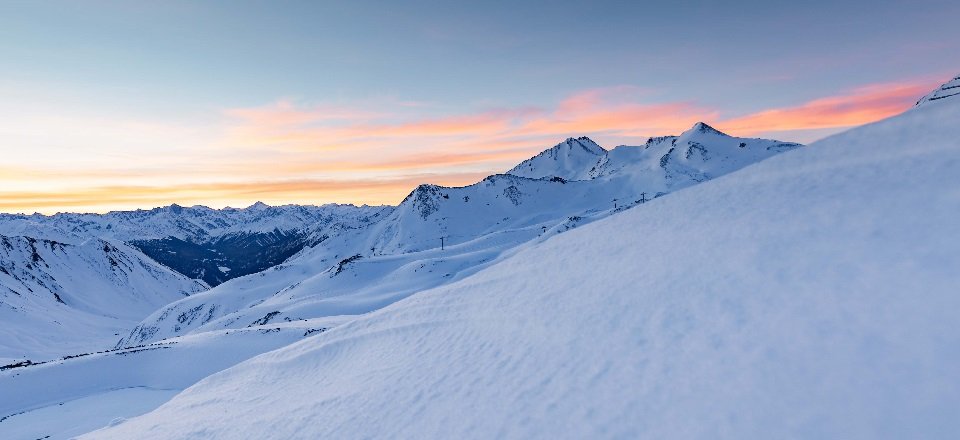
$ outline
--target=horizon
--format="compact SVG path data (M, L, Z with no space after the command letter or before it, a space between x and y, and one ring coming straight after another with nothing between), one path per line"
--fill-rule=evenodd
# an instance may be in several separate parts
M960 70L945 54L960 53L960 31L948 21L960 5L940 0L918 5L908 2L799 5L744 1L733 4L699 1L685 4L581 5L573 3L453 5L418 2L402 7L366 2L343 4L293 1L274 6L260 3L106 2L91 6L59 1L0 5L0 63L7 74L1 79L0 126L0 212L15 214L71 212L98 213L179 205L212 207L300 204L395 205L419 184L464 186L505 170L568 137L588 136L602 146L639 145L652 136L676 135L700 120L732 136L765 138L804 143L901 113ZM903 26L878 26L896 19Z
M258 205L273 208L291 206L304 206L319 207L331 205L348 205L360 207L370 206L375 207L396 207L419 187L423 185L434 185L430 183L421 183L415 185L406 191L402 199L394 203L383 203L377 204L342 202L331 202L318 204L310 203L292 203L272 204L257 200L247 205L233 206L229 205L219 206L212 206L200 203L189 205L183 205L175 201L170 202L164 205L123 209L114 209L98 211L68 211L46 212L35 211L31 213L23 212L14 212L0 211L0 215L27 216L41 215L46 217L50 217L63 214L96 215L102 215L117 212L151 211L169 208L176 206L182 208L202 208L220 211L225 210L244 210L253 208ZM505 175L509 169L501 172L494 172L477 180L459 185L437 185L446 188L457 188L475 185L487 177L494 175ZM533 153L534 155L520 160L524 161L573 139L587 139L593 141L589 136L580 136L578 137L569 137L558 144ZM702 124L717 131L715 127L703 121L697 121L684 131L691 130ZM643 145L618 145L612 148L608 148L598 144L602 148L608 152L615 148L624 147L639 148ZM730 135L720 130L721 135ZM666 136L678 136L682 133ZM513 163L514 167L520 163Z

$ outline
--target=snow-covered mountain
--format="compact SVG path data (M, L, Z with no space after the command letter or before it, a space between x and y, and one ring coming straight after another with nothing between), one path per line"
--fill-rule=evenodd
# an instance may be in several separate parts
M182 207L176 204L151 210L115 211L104 214L59 213L51 216L0 214L0 233L48 239L66 243L79 243L93 237L128 242L156 260L190 277L215 285L229 279L257 272L280 263L307 246L318 243L312 236L320 236L326 228L355 228L375 221L390 211L391 207L375 207L331 204L321 206L299 205L271 206L259 202L247 208L212 209L204 206Z
M778 141L730 137L699 123L678 137L653 138L646 147L621 147L609 153L586 138L568 141L541 153L519 165L534 163L538 178L504 174L490 176L473 185L453 188L422 184L381 220L362 227L325 234L321 242L278 266L254 275L229 281L205 293L170 304L150 315L118 343L117 347L134 346L184 334L348 314L353 315L375 310L419 291L469 276L530 240L540 240L631 207L674 190L712 178L800 145ZM552 174L558 169L540 165L562 163L565 177ZM585 176L585 180L566 180L576 175ZM636 150L639 154L619 154ZM692 148L697 154L686 154Z
M205 378L154 411L130 420L119 419L84 438L839 438L953 438L960 428L954 409L960 406L960 334L956 330L956 313L960 308L960 236L955 232L960 211L960 100L940 99L881 122L858 128L564 233L521 246L480 271ZM30 367L19 376L1 372L0 395L16 390L29 395L44 366ZM340 263L329 277L369 277L377 258L361 258ZM446 215L442 206L421 218ZM684 143L672 153L685 158ZM277 271L307 269L291 265Z
M645 188L649 194L669 192L731 172L774 155L800 146L799 144L763 139L731 137L702 122L698 123L680 135L651 138L642 147L620 146L608 152L589 170L590 178L607 178L625 186Z
M565 141L540 153L533 157L522 162L506 173L534 179L554 176L569 180L582 180L588 178L584 172L600 158L606 154L606 150L587 137L569 138Z
M77 245L26 237L11 237L0 235L0 323L0 365L18 359L48 359L108 345L120 333L158 308L183 297L207 289L202 282L190 279L155 262L138 251L120 242L91 239Z

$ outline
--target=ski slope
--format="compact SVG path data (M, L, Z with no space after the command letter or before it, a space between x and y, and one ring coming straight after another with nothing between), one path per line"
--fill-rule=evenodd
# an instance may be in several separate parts
M955 326L960 303L960 237L957 233L960 200L960 100L944 99L799 149L529 246L469 277L408 298L303 341L257 357L203 379L156 410L83 436L96 439L324 438L954 438L960 427L955 411L960 404L960 335Z

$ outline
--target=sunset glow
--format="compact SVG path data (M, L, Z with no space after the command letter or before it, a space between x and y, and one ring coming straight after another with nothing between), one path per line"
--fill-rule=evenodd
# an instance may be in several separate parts
M674 36L646 44L659 24L637 31L625 15L618 31L594 30L607 42L621 40L606 34L624 32L617 54L584 50L577 38L553 34L553 25L576 17L548 14L520 31L478 11L431 12L461 24L479 19L499 32L479 34L440 25L441 17L422 18L414 13L382 23L374 16L360 26L365 32L334 46L329 35L292 15L275 18L288 28L276 28L256 14L225 18L217 7L196 5L165 9L139 3L78 22L70 14L76 5L12 7L0 22L0 62L9 75L0 81L0 150L0 212L108 211L169 205L246 206L258 200L273 204L300 203L396 204L417 184L465 185L500 171L569 137L589 136L605 147L642 144L649 136L677 134L700 120L735 135L774 138L805 143L849 127L885 118L909 108L917 98L953 72L943 67L909 70L876 64L879 74L850 79L837 66L836 77L822 77L816 66L844 63L842 56L813 55L803 41L782 37L797 53L773 71L766 59L726 49L723 41L694 54ZM169 47L163 38L127 42L115 35L137 36L129 22L161 34L184 19L184 32L203 43L195 47L174 31ZM412 53L397 57L392 38L412 51L449 51L449 62L421 65ZM42 17L50 23L69 24L72 33L54 34L24 25L26 17ZM690 17L709 29L720 14L736 22L735 11L705 9ZM277 66L263 60L279 57L298 37L312 43ZM402 26L408 33L376 34L377 25ZM744 65L716 67L720 56L745 59ZM307 5L329 14L366 14L364 9L342 11ZM643 64L651 59L672 61L677 66L656 68ZM539 54L544 60L533 63L506 62ZM691 11L666 9L655 11L664 18ZM95 51L83 39L102 42ZM922 53L945 48L911 48ZM206 34L207 23L221 33ZM473 47L471 58L459 50ZM178 64L180 50L188 52Z

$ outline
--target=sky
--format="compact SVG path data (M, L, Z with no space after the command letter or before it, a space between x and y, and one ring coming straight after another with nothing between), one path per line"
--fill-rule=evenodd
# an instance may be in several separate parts
M605 147L642 144L650 136L677 134L702 120L732 135L806 142L904 111L924 94L960 72L960 1L581 1L390 2L260 1L0 1L0 213L100 212L177 204L244 207L260 200L269 204L396 204L418 184L467 185L515 164L570 137L589 136Z

